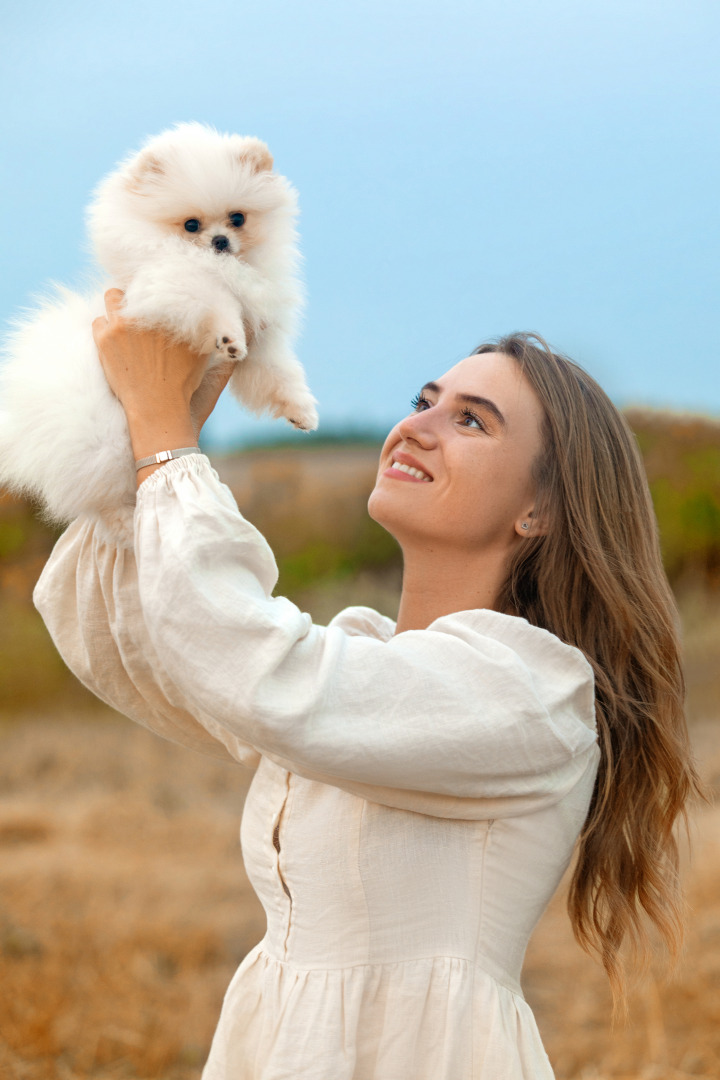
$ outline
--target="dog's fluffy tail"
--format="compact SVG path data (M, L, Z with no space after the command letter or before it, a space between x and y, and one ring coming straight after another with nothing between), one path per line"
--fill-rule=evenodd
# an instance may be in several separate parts
M86 297L65 291L15 326L4 345L4 361L0 369L0 483L12 491L39 499L48 518L64 524L82 513L122 505L134 492L134 478L127 426L122 408L110 391L98 359L91 330L93 318L104 309L102 296Z

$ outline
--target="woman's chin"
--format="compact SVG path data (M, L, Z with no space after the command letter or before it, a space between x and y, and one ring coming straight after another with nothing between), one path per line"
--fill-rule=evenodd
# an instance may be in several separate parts
M393 507L392 500L388 493L382 489L381 485L377 484L368 498L368 513L371 518L394 536L391 526L392 521L397 518L397 506Z
M407 509L398 505L398 500L380 486L376 485L368 500L368 513L371 518L391 535L401 544L401 537L406 531L409 523Z

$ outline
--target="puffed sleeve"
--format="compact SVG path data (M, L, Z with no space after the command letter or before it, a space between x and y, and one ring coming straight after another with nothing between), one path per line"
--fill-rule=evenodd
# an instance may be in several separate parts
M427 630L402 632L387 640L346 633L341 625L317 626L286 598L271 596L277 577L276 563L265 540L241 515L234 500L205 457L192 456L167 463L140 486L135 517L135 548L140 606L147 635L177 697L208 733L227 745L228 734L298 774L334 784L376 801L426 812L466 818L518 813L558 800L597 766L592 670L581 653L523 620L487 611L463 612L437 619Z
M253 769L261 759L258 752L227 731L221 741L207 731L190 712L177 684L168 676L148 634L140 604L137 585L137 569L133 552L105 541L103 531L87 518L79 518L61 535L34 590L34 601L63 659L79 680L103 701L163 737L217 757L231 758Z

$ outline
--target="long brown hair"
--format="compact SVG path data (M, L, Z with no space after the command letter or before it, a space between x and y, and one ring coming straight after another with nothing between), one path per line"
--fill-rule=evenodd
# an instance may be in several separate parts
M595 381L573 361L552 351L538 334L514 334L478 347L473 353L500 352L516 360L544 408L543 450L534 464L538 495L534 521L543 521L542 535L530 533L513 558L498 604L500 610L516 613L583 651L595 671L598 737L602 755L594 792L579 847L567 905L576 937L585 950L597 952L609 977L617 1004L626 1001L620 947L626 939L643 955L649 955L647 914L675 958L681 945L683 918L675 824L690 796L702 791L693 765L684 713L684 680L680 662L676 607L661 561L656 519L640 454L629 424Z

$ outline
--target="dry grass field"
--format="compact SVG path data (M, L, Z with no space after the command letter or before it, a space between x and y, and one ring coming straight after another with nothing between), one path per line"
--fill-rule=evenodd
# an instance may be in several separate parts
M33 703L14 676L19 646L5 625L5 675L24 711L12 711L6 698L0 721L0 1078L14 1080L194 1080L200 1075L225 988L237 964L264 933L264 916L244 874L238 840L239 822L250 773L168 744L85 698L52 696L54 674L42 704ZM574 943L560 890L535 933L528 954L523 981L559 1080L679 1080L720 1077L720 808L701 807L693 814L691 859L685 849L683 870L690 909L685 955L670 981L654 971L632 990L629 1024L610 1027L610 996L601 970ZM222 467L248 516L271 536L289 592L320 623L348 603L369 603L392 615L397 601L397 564L383 555L373 570L376 539L368 533L362 571L342 552L345 537L362 530L362 495L372 474L376 450L360 449L340 459L335 451L316 451L314 464L259 454ZM717 591L698 588L682 595L692 734L703 776L714 791L720 791L720 604ZM26 610L29 586L44 556L39 547L24 568L8 562L1 583L13 614ZM316 532L298 540L299 523L286 512L290 501L301 502L336 540L335 550L318 543ZM329 569L323 585L308 584Z

